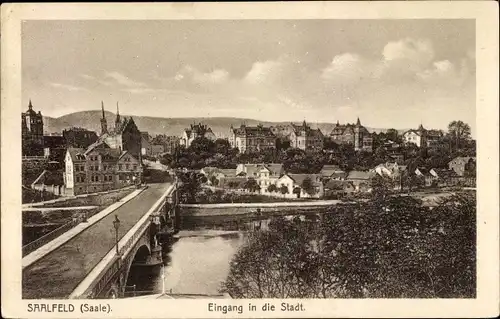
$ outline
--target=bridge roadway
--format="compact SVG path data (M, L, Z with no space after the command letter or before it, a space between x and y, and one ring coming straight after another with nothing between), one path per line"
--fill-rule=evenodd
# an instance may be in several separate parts
M22 285L22 299L48 299L67 298L78 285L110 250L114 248L115 242L115 232L113 226L113 220L117 214L121 222L119 230L119 239L121 239L161 197L171 184L167 183L152 184L140 194L82 232L69 241L23 270Z

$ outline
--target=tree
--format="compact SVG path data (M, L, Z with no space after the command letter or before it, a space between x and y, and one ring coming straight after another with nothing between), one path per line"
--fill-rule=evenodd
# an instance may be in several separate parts
M210 183L214 186L217 186L219 182L217 178L215 177L217 176L211 175L209 181L210 179Z
M463 142L470 139L471 131L470 126L467 124L461 121L452 121L448 126L448 132L450 136L454 139L456 149L459 149Z
M231 147L228 140L218 138L215 142L215 152L219 154L223 154L226 155L230 153L231 149Z
M280 193L284 195L288 194L289 193L288 188L286 185L281 185L281 187L279 189Z
M390 128L392 129L388 129L385 134L386 134L387 139L391 140L395 142L398 142L399 140L399 133L396 129Z
M306 177L303 181L301 185L302 189L309 195L312 196L316 193L315 188L310 177Z
M246 180L244 184L244 189L246 189L251 192L255 192L260 190L260 187L256 180L254 178L250 178Z
M299 187L295 187L292 192L294 192L292 193L298 196L296 197L299 197L301 193L301 188Z
M276 185L274 184L272 184L268 186L267 190L269 193L278 192L278 189Z
M227 292L234 298L434 298L474 298L476 294L476 196L464 195L451 196L433 209L431 215L429 208L423 207L421 202L411 197L388 197L383 210L377 201L350 205L336 206L334 214L325 214L320 219L299 219L287 220L282 217L271 219L268 230L251 233L247 243L240 249L231 262L229 274L222 286L222 291Z

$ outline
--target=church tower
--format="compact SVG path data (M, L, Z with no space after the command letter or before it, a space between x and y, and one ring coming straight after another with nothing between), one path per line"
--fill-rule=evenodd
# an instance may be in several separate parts
M107 126L107 122L105 116L103 101L101 101L102 107L102 117L100 121L101 123L101 135L106 134L108 133Z
M117 113L115 123L115 131L118 131L121 125L121 121L119 111L119 106L117 101Z

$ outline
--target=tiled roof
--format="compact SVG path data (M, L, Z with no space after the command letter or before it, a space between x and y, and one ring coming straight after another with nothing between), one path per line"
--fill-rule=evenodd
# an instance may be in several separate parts
M234 187L231 188L243 188L245 183L246 183L247 179L243 177L224 177L219 179L219 186L224 188L225 187L229 187L230 182L231 183L234 183L238 185Z
M351 171L348 173L347 180L367 180L371 179L374 175L374 173L373 172L361 171Z
M275 163L272 163L268 164L263 164L262 167L264 167L268 169L273 175L278 175L278 176L282 174L283 170L283 164Z
M85 149L81 148L68 148L67 150L69 153L73 161L80 161L85 160ZM78 155L80 156L77 156Z
M237 136L258 137L275 137L270 128L269 127L259 126L261 125L253 127L251 126L242 126L238 128L233 129L234 134Z
M331 180L326 183L325 188L330 189L336 189L343 188L347 185L354 187L352 183L353 182L348 181L332 180Z
M322 176L329 177L335 174L345 174L345 172L337 165L324 165L320 173ZM336 176L340 177L343 175L338 175Z
M473 159L475 162L476 158L474 157L457 157L453 159L449 162L452 163L461 163L465 164L466 163L471 159Z
M320 176L319 174L285 174L288 176L297 184L300 186L306 178L310 178L312 183L314 184L321 183L318 180Z
M218 172L224 175L225 176L235 176L236 174L236 173L235 169L218 169Z
M291 125L296 135L298 136L315 137L322 138L323 136L322 132L318 129L311 129L309 125L305 124L305 122L301 125L296 125L292 123Z
M330 134L331 135L341 135L345 133L348 130L352 132L354 132L355 126L357 125L348 123L349 124L341 124L343 125L338 124L335 126ZM369 132L364 126L360 126L360 132L365 134L369 134Z
M442 169L433 169L436 173L439 178L455 177L459 177L458 176L454 170Z

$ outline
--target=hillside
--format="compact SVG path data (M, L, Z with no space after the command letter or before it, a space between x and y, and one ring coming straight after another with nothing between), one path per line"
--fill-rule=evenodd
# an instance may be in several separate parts
M134 120L141 131L147 131L150 135L162 134L180 136L185 128L189 127L190 124L202 122L212 128L215 134L222 137L226 137L229 131L231 125L238 127L243 123L252 126L260 123L265 126L289 124L291 122L268 122L242 118L215 117L207 118L162 118L142 116L133 116ZM95 131L100 133L100 125L101 111L96 110L71 113L57 118L48 117L44 117L44 132L51 133L61 132L65 129L73 127L80 127ZM332 130L335 124L331 123L311 123L311 127L319 127L325 135L329 134ZM111 112L105 112L108 128L113 127L116 115ZM366 128L371 132L377 132L384 131L387 129Z

